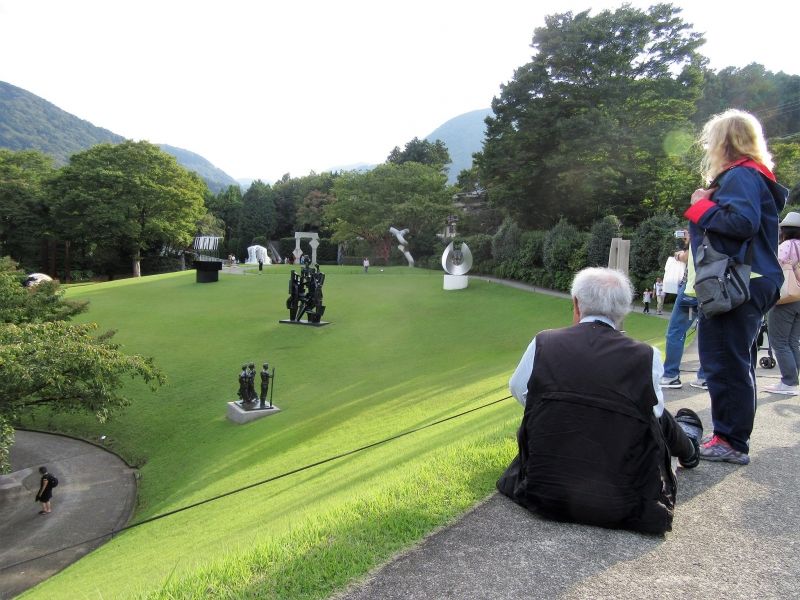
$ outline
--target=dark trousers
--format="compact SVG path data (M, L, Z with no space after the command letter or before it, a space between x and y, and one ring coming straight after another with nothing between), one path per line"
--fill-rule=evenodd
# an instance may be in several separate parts
M698 340L699 357L705 371L711 402L713 432L727 440L734 449L745 453L749 453L749 441L753 426L756 409L756 390L755 369L757 357L757 337L763 317L778 299L778 288L770 281L760 277L750 280L750 300L732 311L709 318L701 316Z
M687 436L677 423L671 413L665 409L662 415L659 419L659 423L671 456L687 461L693 458L695 451L694 446Z

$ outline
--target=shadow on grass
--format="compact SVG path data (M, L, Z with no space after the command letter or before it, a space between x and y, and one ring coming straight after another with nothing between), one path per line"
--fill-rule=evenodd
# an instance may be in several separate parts
M491 491L500 464L505 461L507 452L484 440L478 445L461 446L459 452L442 456L441 450L422 468L402 483L352 499L336 508L299 524L286 534L250 549L246 561L230 557L179 581L169 584L150 597L163 598L219 597L256 598L324 598L417 540L428 532L446 523Z

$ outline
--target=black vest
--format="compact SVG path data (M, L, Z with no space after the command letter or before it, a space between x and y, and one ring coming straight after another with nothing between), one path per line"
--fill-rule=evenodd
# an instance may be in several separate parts
M529 381L526 406L518 436L519 454L497 483L498 489L516 502L535 512L553 519L660 534L671 529L676 487L665 440L652 410L657 401L652 382L652 347L633 340L601 322L587 322L564 329L545 331L537 335L533 373Z

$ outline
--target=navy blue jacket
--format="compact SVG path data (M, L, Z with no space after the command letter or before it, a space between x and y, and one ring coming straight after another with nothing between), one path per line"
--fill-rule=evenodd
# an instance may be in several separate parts
M699 200L683 214L690 220L690 231L693 256L697 256L697 248L706 232L713 247L717 250L733 257L742 264L749 245L753 247L751 262L753 272L759 274L772 282L779 289L783 282L783 273L777 258L779 213L785 206L788 190L776 182L774 176L766 167L749 159L744 159L737 162L720 176L712 186L719 186L710 199Z

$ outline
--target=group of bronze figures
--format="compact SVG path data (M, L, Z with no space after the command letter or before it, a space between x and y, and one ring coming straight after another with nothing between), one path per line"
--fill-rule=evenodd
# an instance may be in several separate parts
M319 265L315 268L307 264L301 270L299 274L292 269L290 276L289 289L289 297L285 305L289 311L290 320L299 323L305 314L308 323L319 323L326 307L322 304L323 295L322 288L326 277L319 269Z
M242 365L242 370L239 376L239 387L238 394L243 408L252 409L256 408L256 403L259 402L258 407L260 409L272 408L272 396L270 392L270 380L274 378L275 371L274 366L270 374L268 363L263 363L263 367L260 374L261 380L261 392L260 397L256 394L255 385L256 372L254 363ZM269 396L269 407L265 404Z
M305 315L308 323L319 324L326 307L322 303L322 287L326 276L319 270L319 265L315 267L305 264L298 275L297 271L291 270L289 286L289 296L286 305L290 313L290 321L300 322ZM242 408L250 410L272 408L272 394L270 388L270 380L274 379L275 369L270 372L268 363L264 363L260 375L261 379L260 396L256 393L255 385L256 373L254 362L242 365L242 369L239 375L239 386L238 395ZM266 405L269 398L269 406Z

